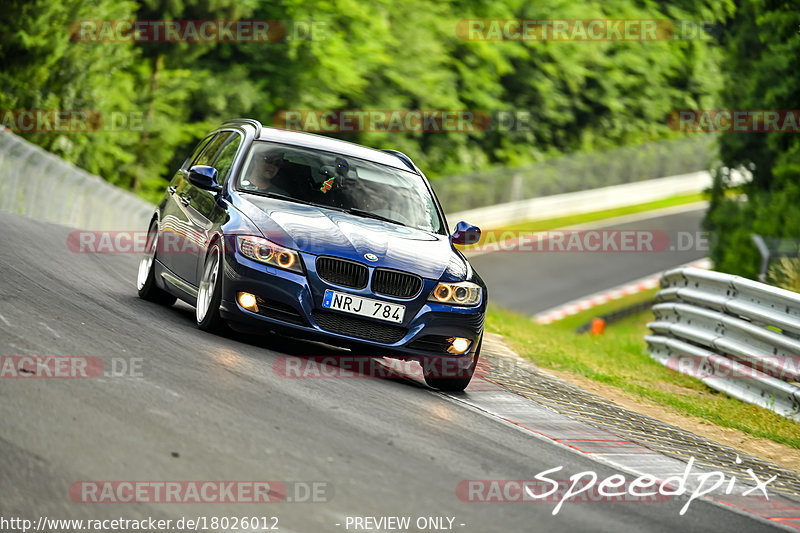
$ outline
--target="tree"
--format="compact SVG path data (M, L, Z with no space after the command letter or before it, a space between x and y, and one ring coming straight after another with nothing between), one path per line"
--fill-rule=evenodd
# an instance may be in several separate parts
M10 0L0 28L0 56L5 67L0 75L0 109L72 109L117 110L142 116L142 128L89 134L25 134L29 139L150 200L158 199L164 185L199 137L225 119L248 115L269 126L277 110L403 110L477 111L493 117L527 115L527 127L505 127L497 122L487 131L428 132L351 132L336 136L380 148L395 148L408 153L431 178L500 166L515 166L565 152L596 150L676 136L666 125L665 116L673 109L710 106L719 84L718 46L710 40L646 42L575 42L469 41L457 32L460 20L475 18L584 19L588 18L719 19L731 7L728 0L641 2L634 0L583 1L551 0L535 3L522 0L371 0L140 0L116 4L111 0L66 0L59 5L40 0ZM280 42L70 42L70 22L81 19L130 20L234 20L247 18L284 21L288 34ZM298 38L297 28L312 21L321 23L314 39Z
M759 274L760 256L751 240L752 233L768 237L800 239L800 140L795 132L732 132L721 135L720 150L723 169L719 170L715 178L710 209L705 220L706 228L714 232L711 257L717 269L753 278ZM725 74L721 100L723 108L735 110L791 110L797 108L797 98L800 93L800 81L796 74L800 68L800 12L784 1L744 0L726 26L726 56L723 70ZM743 167L752 171L752 179L741 188L745 198L732 197L727 192L730 187L729 173L725 168Z

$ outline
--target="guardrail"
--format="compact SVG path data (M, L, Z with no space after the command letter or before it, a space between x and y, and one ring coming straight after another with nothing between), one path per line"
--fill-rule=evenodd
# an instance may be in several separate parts
M82 229L105 230L145 230L154 209L153 205L71 164L51 153L9 132L0 130L0 210Z
M544 197L643 181L670 176L679 176L709 169L714 165L717 152L714 135L702 135L616 148L608 151L570 154L514 168L499 168L459 175L444 177L434 180L433 185L446 213L457 212L534 198Z
M699 378L710 387L747 402L767 408L787 418L800 421L800 388L796 382L800 379L800 294L774 287L737 276L688 267L672 270L663 274L653 310L656 319L647 325L654 333L645 337L652 358L671 369Z
M713 181L709 171L700 171L691 174L659 178L638 182L528 199L452 213L446 212L449 221L465 220L484 229L495 229L525 221L544 220L619 208L651 202L686 194L699 193L711 186ZM438 185L434 181L433 185L438 194Z

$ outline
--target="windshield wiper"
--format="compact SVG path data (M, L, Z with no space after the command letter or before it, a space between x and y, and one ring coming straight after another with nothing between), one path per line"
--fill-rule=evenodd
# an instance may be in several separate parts
M356 208L351 208L346 210L346 212L360 216L371 218L403 226L408 226L403 223L393 219L376 214L372 212Z
M285 195L279 193L271 192L265 192L261 193L257 193L268 197L277 199L299 203L305 205L330 209L341 211L348 211L345 209L334 206L322 204L315 202L296 198Z
M304 200L273 192L247 191L242 191L249 193L267 197L277 199L318 207L340 211L364 217L378 220L403 226L410 227L405 224L396 220L376 214L372 212L356 208L347 209L335 206L322 204Z
M242 192L244 192L261 196L265 196L271 198L298 203L306 205L313 205L312 202L273 192L251 191L246 190Z
M272 192L266 192L265 195L271 198L294 202L309 205L311 204L311 202L286 195L278 193Z

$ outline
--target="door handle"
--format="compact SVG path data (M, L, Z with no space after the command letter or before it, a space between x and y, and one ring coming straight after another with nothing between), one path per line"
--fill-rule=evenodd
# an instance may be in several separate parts
M167 192L170 194L175 194L177 190L178 189L174 186L170 186L167 188Z
M180 200L183 205L188 207L189 206L191 202L191 198L187 196L184 196L180 198Z

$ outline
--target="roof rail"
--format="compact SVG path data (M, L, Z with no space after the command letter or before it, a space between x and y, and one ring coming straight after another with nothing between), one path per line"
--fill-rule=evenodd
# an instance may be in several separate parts
M236 124L247 124L256 127L259 132L263 126L260 122L254 119L244 118L234 118L236 119L231 119L224 122L223 125Z
M390 149L384 149L383 152L394 155L398 158L408 167L413 171L416 172L418 171L416 167L410 157L403 153L399 151Z

